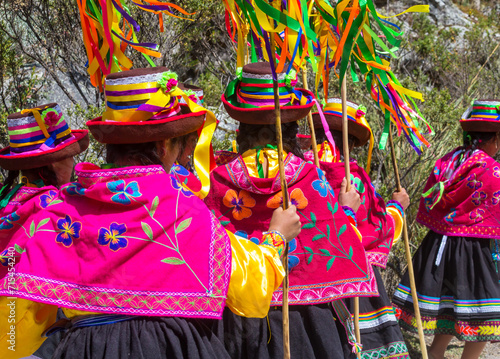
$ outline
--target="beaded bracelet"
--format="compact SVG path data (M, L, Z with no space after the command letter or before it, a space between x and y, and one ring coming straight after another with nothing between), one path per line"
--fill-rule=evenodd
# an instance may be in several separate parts
M272 231L263 232L263 237L262 242L261 244L270 246L274 248L278 251L279 256L282 257L283 252L286 241L286 239L280 232L275 230L270 230Z
M352 225L357 226L356 214L355 213L349 206L342 206L342 208L344 212L348 217L349 221Z

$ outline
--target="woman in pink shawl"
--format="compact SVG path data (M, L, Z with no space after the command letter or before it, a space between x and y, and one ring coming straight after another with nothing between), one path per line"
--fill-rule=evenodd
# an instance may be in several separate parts
M417 294L425 334L435 336L429 351L429 358L442 359L450 341L454 337L466 342L461 358L478 359L487 341L500 341L500 276L498 272L498 262L500 258L500 164L493 159L500 149L500 100L476 100L460 121L464 134L464 145L455 149L437 161L424 189L417 217L419 223L430 229L413 258ZM397 289L393 301L399 307L400 323L403 328L416 332L413 306L408 274L406 274Z
M360 321L361 343L363 347L361 354L362 358L409 358L408 350L386 291L383 280L377 267L385 268L392 245L401 235L403 216L403 210L409 205L409 198L404 189L400 192L395 192L387 205L380 195L376 192L368 174L351 156L350 163L351 182L361 196L361 205L357 212L357 227L363 237L362 242L376 276L379 293L378 297L361 298L359 302L360 308ZM323 112L327 127L322 122L319 113L312 114L318 143L317 148L320 160L320 166L337 194L341 188L340 178L345 172L343 152L342 121L342 106L340 98L329 98L323 108ZM373 136L370 128L365 118L365 108L347 100L348 132L349 150L363 146L370 140L369 157L373 146ZM312 150L306 153L306 159L314 160ZM347 300L348 308L353 309L354 305L353 300ZM331 131L331 141L325 135ZM367 166L369 172L370 157Z
M344 213L345 208L352 216L359 205L359 196L354 189L336 196L323 173L313 165L304 161L297 140L298 120L306 116L312 107L313 95L307 90L295 88L295 74L278 73L283 125L284 163L290 201L295 205L303 223L301 234L290 243L288 262L289 272L290 336L291 356L295 358L343 358L342 343L354 343L349 313L340 298L376 295L376 285L362 245L351 224L355 220ZM282 205L283 200L278 169L278 155L276 150L271 68L269 63L262 62L245 65L242 72L228 87L222 99L228 113L240 123L237 139L239 153L219 153L219 161L224 162L211 173L212 190L204 201L225 227L255 243L259 243L262 231L267 229L269 213ZM224 314L224 328L226 347L233 358L279 358L283 357L281 306L283 293L281 288L274 293L268 320L241 318L227 309Z
M1 358L15 358L31 355L47 336L63 330L65 334L53 358L229 358L218 333L219 323L225 305L244 316L265 317L274 291L280 284L284 274L280 257L286 238L294 238L300 231L300 222L293 206L289 211L275 210L269 225L270 233L263 234L262 245L255 245L226 231L199 198L167 172L182 151L189 134L201 128L200 139L195 154L198 174L208 173L206 161L215 119L211 113L194 103L177 88L177 75L160 66L153 69L139 69L108 75L105 82L106 110L103 116L86 123L95 138L106 144L108 164L100 167L90 163L81 163L76 166L77 181L64 186L54 197L51 206L24 219L26 224L13 235L27 243L12 270L2 278L0 305ZM62 307L67 318L54 324L57 307ZM14 217L5 222L16 225L21 219ZM198 195L203 196L208 183L202 181L204 186ZM180 105L177 96L183 96L186 104Z

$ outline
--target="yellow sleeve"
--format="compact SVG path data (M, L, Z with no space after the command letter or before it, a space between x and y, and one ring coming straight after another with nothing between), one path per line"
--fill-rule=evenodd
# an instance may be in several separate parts
M9 297L0 297L0 357L4 359L29 357L42 345L46 338L42 337L42 333L53 324L55 323L57 314L57 306L30 301L25 299Z
M266 316L269 310L273 292L280 286L285 274L278 252L270 246L264 245L258 245L246 239L237 237L232 233L227 231L231 241L232 251L232 268L226 304L230 309L234 313L241 316L262 318Z
M400 211L399 211L395 208L388 206L387 209L388 214L392 216L394 220L395 224L395 229L394 234L393 245L397 243L401 237L403 225L403 218Z

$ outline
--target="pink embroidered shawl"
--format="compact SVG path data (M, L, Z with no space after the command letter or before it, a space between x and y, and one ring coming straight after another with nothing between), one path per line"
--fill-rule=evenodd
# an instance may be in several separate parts
M303 225L302 233L290 243L289 258L290 275L289 280L290 289L289 304L314 304L331 301L341 298L360 296L372 296L377 294L376 282L362 246L343 211L336 200L333 191L322 172L290 153L285 161L286 178L292 203L296 205ZM263 231L267 230L274 210L282 204L282 197L279 174L274 178L260 179L249 176L246 166L240 156L232 154L233 160L223 166L218 167L211 173L212 189L204 201L207 205L226 228L253 241L258 241ZM272 305L282 305L282 292L281 288L273 294Z
M0 210L0 278L4 277L8 271L12 271L13 266L18 262L20 257L24 250L26 244L27 236L21 234L20 232L30 231L31 229L28 220L30 216L34 215L45 208L54 204L55 199L57 198L58 192L57 188L50 186L41 188L21 187L11 199L8 203L6 207Z
M500 164L481 150L477 150L457 166L455 166L461 153L461 149L456 149L437 161L424 189L424 193L433 188L427 196L421 199L417 218L418 222L438 233L451 236L459 236L483 238L498 238L500 234ZM431 208L440 196L442 198ZM442 189L442 197L439 195Z
M230 241L226 233L201 200L184 188L160 166L131 167L103 170L87 162L76 166L78 181L63 187L54 202L59 202L23 222L30 225L20 232L27 237L26 250L16 264L13 276L4 278L0 295L9 295L81 310L134 315L220 318L224 307L231 267L231 250Z
M350 165L351 180L360 195L361 205L356 213L357 227L363 238L363 245L371 264L385 268L394 237L395 225L394 219L386 211L386 206L384 201L381 197L375 190L367 173L354 160ZM320 162L320 167L325 173L327 179L333 188L336 195L339 195L341 182L345 176L345 168L343 162L332 163L324 162Z

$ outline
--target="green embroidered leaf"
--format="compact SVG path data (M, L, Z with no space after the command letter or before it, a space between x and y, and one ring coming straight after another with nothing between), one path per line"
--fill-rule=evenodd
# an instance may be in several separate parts
M353 254L353 250L352 246L350 246L349 251L349 258L352 259Z
M145 222L141 222L141 225L144 232L148 237L151 240L153 240L153 235L151 227L146 223Z
M307 262L307 264L310 264L312 261L314 254L312 254L308 257Z
M37 230L44 225L49 222L50 219L48 218L44 218L46 219L41 220L36 227Z
M225 221L221 220L220 222L222 226L225 226L229 224L231 222L229 221Z
M15 244L14 247L16 252L20 254L24 253L26 250L22 248L17 244Z
M211 211L214 216L215 216L215 210L212 209Z
M330 254L328 250L326 249L320 249L319 251L325 255L330 256Z
M339 230L338 235L339 237L345 232L347 227L345 223L344 226L343 224Z
M35 231L35 224L33 220L30 225L30 237L32 237L34 235Z
M183 260L173 257L169 257L162 260L160 261L167 264L177 265L181 265L185 263Z
M361 205L364 205L366 201L366 197L363 196L363 198L361 202Z
M192 219L192 217L189 218L183 221L179 224L175 230L176 235L177 234L180 233L189 227L191 223Z
M312 239L312 241L315 241L320 239L326 236L323 234L319 234L315 235Z
M307 223L303 225L302 228L303 229L307 229L314 228L314 224L312 223Z
M338 210L338 202L336 202L332 213L335 214Z
M336 258L335 256L333 257L328 261L326 266L327 270L328 271L329 271L333 264Z
M333 210L332 206L330 202L327 202L327 207L330 212L334 213Z
M47 205L47 207L61 203L63 203L63 201L61 200L55 200L51 202Z
M150 211L150 213L151 217L153 217L157 209L159 202L159 198L160 197L156 196L153 201L152 204Z
M313 252L313 251L310 247L304 246L304 249L308 252L312 254Z
M312 211L310 214L312 223L316 224L316 220L317 220L316 216Z
M331 225L327 224L327 238L330 238L330 226Z

